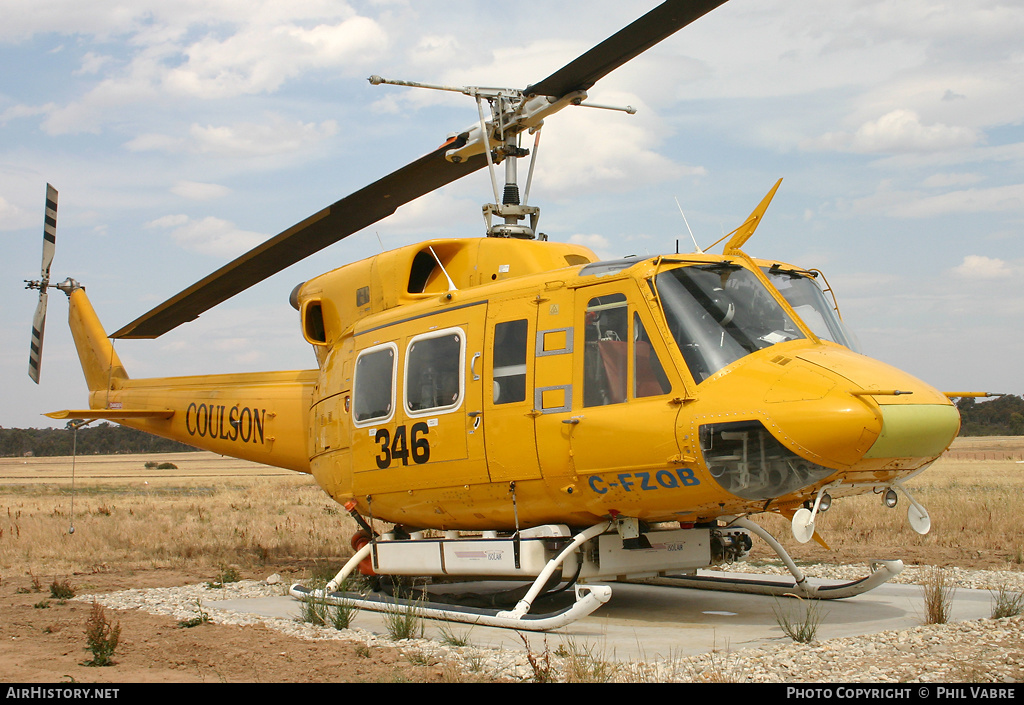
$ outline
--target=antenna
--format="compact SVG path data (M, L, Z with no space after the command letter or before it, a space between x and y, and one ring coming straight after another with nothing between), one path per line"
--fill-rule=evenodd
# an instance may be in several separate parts
M695 252L699 254L703 254L703 252L697 243L690 227L687 220L684 212L679 203L678 198L675 198L675 201L689 233L692 240L695 248ZM678 250L678 243L677 248Z

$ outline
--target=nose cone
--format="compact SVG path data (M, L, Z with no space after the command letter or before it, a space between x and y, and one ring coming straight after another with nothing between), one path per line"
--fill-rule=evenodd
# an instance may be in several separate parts
M951 404L944 405L932 404L881 404L880 408L883 421L881 432L877 440L865 455L864 459L909 458L929 458L938 456L949 446L958 433L960 426L960 418L956 407Z

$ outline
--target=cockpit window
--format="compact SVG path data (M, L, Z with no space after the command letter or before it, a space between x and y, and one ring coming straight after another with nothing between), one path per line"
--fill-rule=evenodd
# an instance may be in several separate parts
M806 337L753 272L739 266L724 262L710 265L684 266L658 274L655 279L655 288L674 338L695 380L699 383L719 370L746 355L777 343Z
M831 341L855 351L859 351L855 338L845 326L834 309L828 303L822 291L812 277L811 273L787 268L777 264L762 269L800 318L819 338Z

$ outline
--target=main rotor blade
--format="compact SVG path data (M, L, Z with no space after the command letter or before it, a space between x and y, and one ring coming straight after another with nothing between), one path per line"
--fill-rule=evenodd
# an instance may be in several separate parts
M721 5L728 0L668 0L540 82L527 87L524 91L524 95L543 95L559 97L578 90L588 90L601 78L687 25Z
M464 176L486 165L485 155L477 155L454 164L445 159L445 152L464 145L466 136L462 135L432 152L333 204L251 250L114 333L110 338L155 338L184 323L193 320L207 310L310 255L392 214L402 205Z

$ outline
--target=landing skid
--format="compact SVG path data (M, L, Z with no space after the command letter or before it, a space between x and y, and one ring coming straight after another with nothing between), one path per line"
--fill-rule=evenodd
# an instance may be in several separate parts
M630 582L765 595L791 595L815 599L840 599L862 594L890 580L904 568L900 560L876 561L868 577L837 585L811 585L781 545L762 527L744 518L735 518L725 528L664 530L645 533L646 545L636 545L634 537L613 521L594 525L572 536L565 526L544 526L522 531L517 538L486 537L437 539L380 537L362 546L322 591L293 584L289 593L297 599L349 606L370 611L401 614L410 611L423 618L529 631L546 631L562 627L589 615L611 599L611 586L585 582L590 579ZM497 580L524 579L530 582L513 595L514 607L506 610L492 602L473 605L465 595L444 596L424 590L421 598L400 597L374 592L367 594L345 590L343 586L360 564L370 565L377 574L400 576L443 576ZM757 534L773 548L792 573L792 580L779 579L696 576L696 570L711 565L711 544L715 542L716 563L742 559L751 546L746 532ZM563 582L573 586L575 601L565 604L565 587L554 598L548 589Z
M833 585L811 585L799 575L797 582L777 580L715 577L711 576L665 576L660 578L638 581L647 584L717 591L736 592L750 594L780 596L796 596L817 599L844 599L865 593L888 581L904 569L903 561L898 560L885 560L871 563L871 575L854 581Z
M790 571L795 582L788 584L765 580L734 578L718 578L706 576L678 576L670 579L675 585L704 589L780 596L791 595L816 599L843 599L864 593L886 582L903 570L904 564L899 560L876 561L871 564L871 574L863 579L835 585L816 586L809 583L803 573L785 550L772 535L760 526L744 518L736 518L728 526L742 528L758 535L776 552Z

